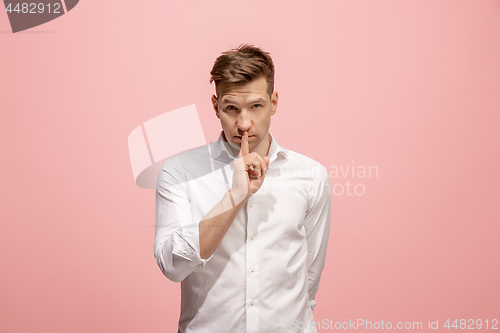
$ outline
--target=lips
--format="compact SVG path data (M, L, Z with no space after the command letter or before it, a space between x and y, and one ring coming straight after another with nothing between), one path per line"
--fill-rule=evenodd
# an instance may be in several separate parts
M235 136L235 138L242 139L242 136ZM249 135L248 138L256 136L254 135Z

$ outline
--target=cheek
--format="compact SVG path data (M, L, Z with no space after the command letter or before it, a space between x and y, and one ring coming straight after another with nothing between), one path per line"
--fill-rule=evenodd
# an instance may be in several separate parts
M235 122L231 119L227 117L220 117L220 121L223 128L229 128L233 127L234 123Z
M269 125L271 120L271 117L270 113L265 113L267 114L263 114L258 120L259 124L265 125Z

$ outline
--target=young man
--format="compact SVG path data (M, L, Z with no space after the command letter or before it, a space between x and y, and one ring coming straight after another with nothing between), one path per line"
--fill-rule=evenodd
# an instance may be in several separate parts
M224 53L216 60L211 73L217 96L212 96L213 107L222 127L222 132L216 142L172 158L165 162L158 178L156 197L156 234L154 248L156 261L164 275L174 282L181 282L181 311L178 332L194 333L285 332L316 332L312 312L316 304L315 297L324 264L329 233L331 199L329 178L326 169L318 162L280 146L269 131L271 116L277 112L278 94L274 89L274 66L268 53L251 45L243 45L238 48Z

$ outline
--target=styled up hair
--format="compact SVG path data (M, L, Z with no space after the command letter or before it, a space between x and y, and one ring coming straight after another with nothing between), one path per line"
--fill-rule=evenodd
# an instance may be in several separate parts
M270 54L255 46L247 44L242 44L237 48L223 53L217 58L211 71L210 83L215 82L216 92L221 95L216 97L221 98L225 92L233 86L247 83L253 80L261 77L265 78L268 84L268 93L271 99L274 89L274 66Z

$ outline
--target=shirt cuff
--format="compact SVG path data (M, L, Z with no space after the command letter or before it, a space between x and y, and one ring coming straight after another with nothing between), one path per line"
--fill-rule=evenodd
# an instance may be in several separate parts
M202 259L200 255L199 246L199 227L196 223L196 225L188 226L181 228L175 232L172 236L173 249L172 253L188 261L187 266L190 267L195 268L195 272L199 270L204 268L207 263L213 256L213 253L208 259Z

